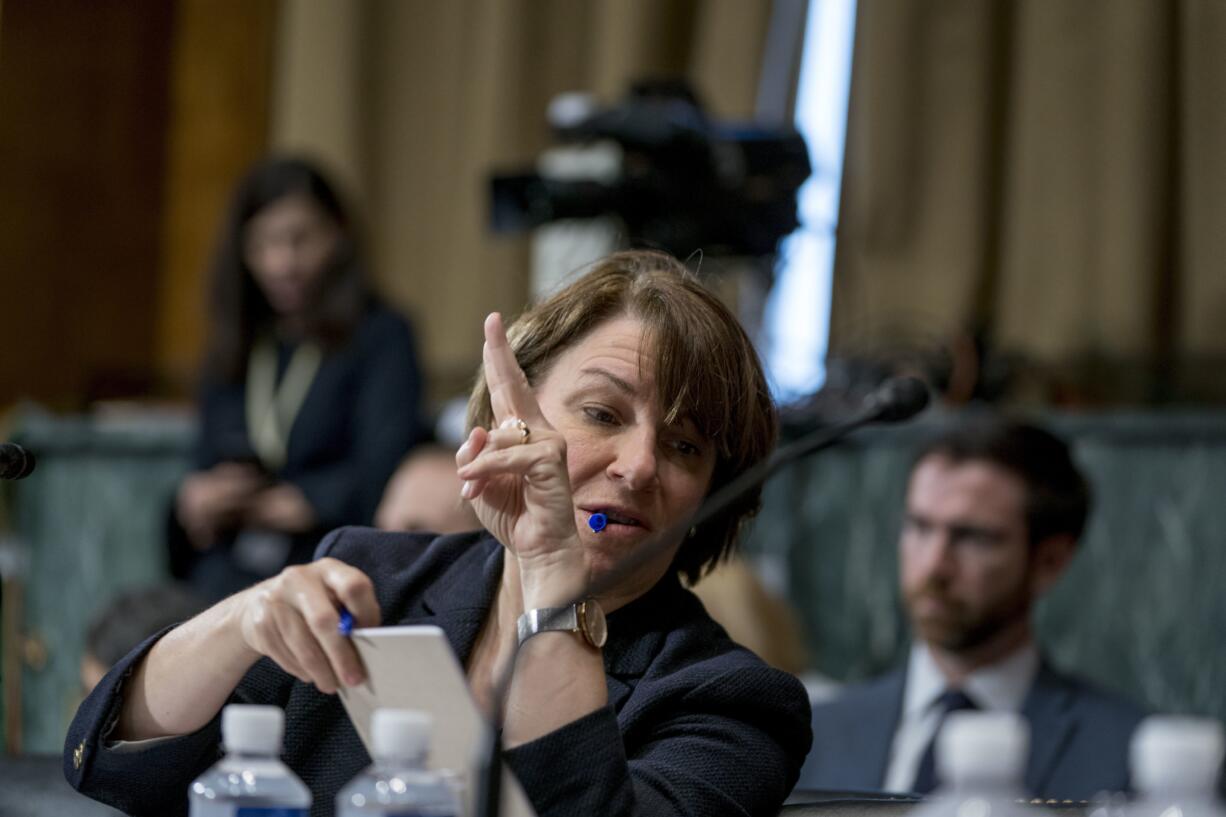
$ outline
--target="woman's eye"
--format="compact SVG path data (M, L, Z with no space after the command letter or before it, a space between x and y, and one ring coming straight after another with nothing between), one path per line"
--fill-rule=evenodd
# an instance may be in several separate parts
M701 448L688 440L681 439L675 441L673 444L674 449L686 456L701 456L702 452Z
M616 420L615 416L606 409L596 406L590 406L583 409L588 418L600 424L613 424Z

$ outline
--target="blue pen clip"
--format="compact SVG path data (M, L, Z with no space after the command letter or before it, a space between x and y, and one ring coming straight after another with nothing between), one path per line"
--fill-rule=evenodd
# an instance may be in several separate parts
M353 630L355 621L353 616L343 605L340 609L338 627L338 633L344 637L349 637Z
M588 522L589 526L593 532L598 533L604 530L607 525L607 516L603 513L597 512L590 515Z

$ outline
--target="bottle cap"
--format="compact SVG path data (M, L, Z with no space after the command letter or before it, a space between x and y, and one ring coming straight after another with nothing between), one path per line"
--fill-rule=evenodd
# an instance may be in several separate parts
M937 739L936 752L936 766L941 782L957 787L978 784L1011 785L1019 783L1023 777L1029 746L1030 731L1026 720L1019 714L1010 712L957 711L947 715Z
M1142 721L1133 736L1131 744L1131 763L1132 781L1138 792L1149 793L1171 790L1213 792L1222 763L1225 742L1222 724L1214 719L1176 716L1151 716Z
M224 707L222 715L222 735L226 751L231 753L279 755L281 747L284 723L284 713L279 707L271 706L231 704Z
M374 754L378 757L410 758L422 756L428 752L430 737L433 725L431 716L424 712L413 710L381 708L373 712L371 727Z

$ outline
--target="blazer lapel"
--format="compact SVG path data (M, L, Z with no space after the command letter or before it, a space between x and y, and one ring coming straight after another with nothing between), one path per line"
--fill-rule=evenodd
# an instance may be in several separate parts
M1032 792L1044 791L1076 726L1076 719L1070 706L1072 698L1071 690L1044 660L1041 666L1023 707L1022 714L1028 719L1031 729L1031 747L1025 782L1028 790Z
M664 646L667 632L674 626L691 620L702 612L695 596L683 589L675 575L670 574L661 578L654 587L645 594L624 607L609 614L608 621L608 640L603 650L609 703L619 715L638 682Z
M874 696L874 701L865 700L856 716L860 725L853 744L859 749L853 755L854 765L863 771L863 777L858 784L857 788L876 789L884 786L887 773L890 751L896 729L902 715L902 702L906 678L905 669L900 669L881 679L880 696Z
M446 635L461 665L466 664L491 605L501 574L504 549L495 542L492 548L475 546L470 549L425 590L420 602L398 616L397 625L431 625L440 627Z
M800 779L800 787L812 790L847 792L880 792L884 788L893 738L901 715L905 675L905 667L853 687L832 701L817 705L813 710L814 744Z

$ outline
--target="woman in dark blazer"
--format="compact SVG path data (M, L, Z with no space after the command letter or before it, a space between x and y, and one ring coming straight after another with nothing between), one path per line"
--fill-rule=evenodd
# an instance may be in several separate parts
M288 569L141 646L115 667L83 705L67 735L66 774L78 789L134 813L182 814L188 783L217 757L219 710L231 701L273 703L286 707L285 758L314 792L313 815L329 815L337 789L369 761L334 692L365 680L356 652L338 629L342 605L363 625L433 623L448 634L477 702L499 718L505 758L540 815L775 815L793 784L810 742L807 698L799 682L732 643L678 578L701 574L734 549L741 523L760 506L756 492L696 528L689 521L706 497L770 453L776 437L776 415L756 354L734 317L675 260L653 252L614 254L505 330L499 314L486 318L483 371L470 402L470 435L456 454L462 496L472 504L485 530L441 537L344 529L325 538L312 564Z
M382 306L369 290L348 215L332 187L314 166L298 159L275 158L256 165L237 186L212 265L211 325L199 401L201 426L192 469L177 491L170 538L172 574L189 581L203 594L216 600L310 557L323 532L344 524L370 524L384 485L402 456L420 436L421 381L412 332L404 319Z

